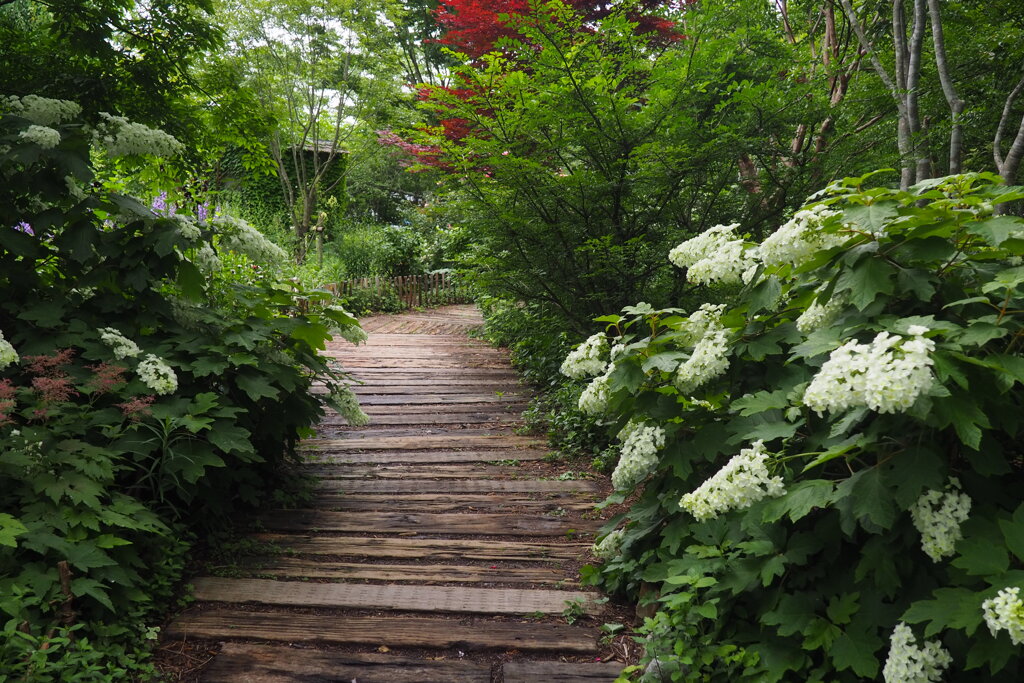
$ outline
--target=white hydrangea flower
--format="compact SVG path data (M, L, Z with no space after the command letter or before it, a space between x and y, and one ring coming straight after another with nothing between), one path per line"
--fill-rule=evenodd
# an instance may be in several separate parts
M78 201L82 201L86 198L86 194L75 178L70 175L66 175L64 178L65 185L67 189L69 196Z
M338 333L342 338L355 345L365 342L368 338L366 331L358 324L347 325L336 328L334 331Z
M568 354L560 368L561 374L574 379L582 379L599 375L603 373L608 365L605 358L609 351L609 342L607 336L602 332L593 335Z
M813 331L825 327L832 323L845 306L846 302L844 295L834 295L823 305L816 299L799 315L795 322L797 329L804 334L808 334Z
M125 117L115 116L105 112L100 112L102 120L95 132L95 141L104 146L108 154L114 157L145 155L168 158L178 154L185 148L177 139L161 130L150 128L142 124L128 121Z
M936 641L925 642L921 648L917 646L914 634L904 622L898 622L890 638L890 650L883 671L884 683L936 683L941 680L945 669L953 662L947 650Z
M848 236L824 231L823 226L826 220L840 214L820 204L810 208L798 211L791 220L786 223L761 243L758 253L759 259L768 266L778 266L786 264L797 266L807 261L819 251L841 245L847 240Z
M609 560L614 558L619 555L625 533L625 529L616 529L609 533L602 539L593 545L591 549L592 554L596 557L603 560Z
M140 362L136 370L139 377L145 385L158 394L171 394L177 389L178 381L173 369L162 359L150 353L144 360Z
M721 469L694 491L684 495L680 501L680 506L688 511L699 521L712 519L727 511L746 508L766 497L777 497L785 494L786 490L781 476L771 477L765 464L769 454L765 451L762 440L758 440L735 456Z
M652 472L658 462L657 451L665 446L665 434L664 429L656 425L645 423L635 423L629 431L622 446L619 462L611 477L612 483L616 490L624 490L632 488Z
M200 271L208 275L216 272L222 269L223 265L220 259L210 244L204 242L201 246L193 250L191 261Z
M336 385L330 394L328 401L349 424L353 426L364 426L368 424L370 420L368 415L362 410L357 397L350 387L342 385Z
M682 323L677 326L677 331L683 334L682 343L693 346L707 334L709 330L720 328L719 322L725 310L725 304L712 304L704 303Z
M578 400L578 406L579 410L588 415L595 416L601 415L606 411L609 394L609 387L611 367L609 367L609 372L596 378L591 381L581 394Z
M613 363L626 354L626 350L625 345L621 343L617 343L612 346L609 353L609 360Z
M35 95L27 95L23 97L10 96L6 98L0 98L0 108L29 120L38 125L51 127L78 116L81 112L81 108L77 103L65 100L46 98Z
M730 364L728 357L729 350L728 341L728 331L722 327L713 327L697 342L689 358L678 366L673 383L681 392L689 394L710 380L719 376L727 370Z
M279 247L245 221L231 216L217 216L210 222L221 235L221 246L236 253L244 255L255 261L270 264L275 264L287 259L287 254Z
M958 479L952 478L944 491L930 490L921 495L910 509L911 518L916 529L921 533L923 550L935 563L955 553L955 544L962 538L961 526L968 518L972 502L969 496L960 491Z
M985 621L993 637L1001 630L1006 630L1013 644L1018 645L1024 644L1024 601L1020 597L1020 587L1015 586L1001 589L995 597L989 599L982 603Z
M0 370L5 368L14 363L18 362L20 358L19 355L12 345L4 338L2 331L0 331Z
M753 266L755 262L745 247L742 239L736 237L734 231L740 224L716 225L701 234L676 246L669 253L669 261L679 267L688 269L687 276L690 281L700 284L710 284L717 281L726 284L736 284L741 282L743 273Z
M182 214L176 214L170 218L177 224L177 231L181 237L190 242L197 242L201 237L201 230L191 218Z
M140 347L133 341L124 336L120 331L114 328L109 327L98 329L101 341L113 350L114 356L118 359L123 359L129 357L137 357L141 352Z
M922 326L912 326L910 338L892 335L884 331L878 334L870 344L861 344L853 340L833 351L805 391L802 402L820 415L826 411L839 412L849 408L863 406L880 413L904 412L912 406L919 396L930 388L935 380L931 372L933 361L930 355L935 347L934 342L922 336L928 329Z
M37 125L32 125L19 134L19 138L35 144L44 149L52 149L59 145L61 141L61 134L56 130L49 127Z

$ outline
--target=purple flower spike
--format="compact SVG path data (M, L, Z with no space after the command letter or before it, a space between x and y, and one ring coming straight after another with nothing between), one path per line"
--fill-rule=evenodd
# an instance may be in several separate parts
M29 223L22 221L15 225L13 228L24 233L34 236L34 231Z
M208 218L208 205L204 203L197 206L196 214L197 220L205 222Z
M167 201L166 203L167 196L167 192L161 192L153 201L151 207L154 212L162 212L166 211L167 207Z

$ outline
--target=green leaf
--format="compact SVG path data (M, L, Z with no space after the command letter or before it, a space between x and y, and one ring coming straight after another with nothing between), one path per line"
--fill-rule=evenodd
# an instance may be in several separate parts
M731 409L738 409L741 416L748 416L774 409L785 409L789 404L787 397L789 389L780 389L772 392L763 390L752 394L747 394L740 398L733 401L731 405Z
M912 624L926 622L925 637L929 638L948 628L965 630L968 636L972 636L984 618L981 603L984 599L984 594L964 588L940 588L934 591L932 599L914 602L902 616L901 620Z
M1024 266L1018 266L999 271L993 279L981 287L982 292L987 293L995 291L1007 289L1014 290L1022 283L1024 283Z
M113 612L115 609L111 601L106 588L98 581L94 579L85 577L73 579L71 585L72 594L78 597L88 596L94 599L109 610Z
M968 346L981 346L989 341L1006 336L1009 332L1008 328L981 321L973 321L968 327L955 337L955 341Z
M999 526L1005 540L1006 546L1020 562L1024 562L1024 503L1017 508L1017 510L1012 519L1008 520L1005 519L999 520Z
M819 479L813 479L800 482L790 488L786 494L765 504L761 521L768 522L774 522L786 515L794 522L804 517L816 508L826 508L831 502L835 486L832 482Z
M882 467L872 467L858 472L837 486L834 496L835 505L842 513L841 526L848 535L853 533L855 520L871 532L871 525L884 530L891 527L896 518L898 511L893 501L892 493L884 481Z
M322 350L326 348L325 342L331 336L327 327L318 323L305 322L294 327L291 331L290 336L295 339L305 342L312 349Z
M898 205L896 201L887 200L865 205L853 205L844 209L844 216L847 221L852 221L863 231L878 234L884 233L886 225L897 216Z
M643 363L641 367L644 373L648 373L653 369L657 369L663 372L674 372L682 361L689 357L688 353L677 351L669 351L655 354L647 358Z
M983 221L968 224L967 231L972 234L980 236L991 246L998 247L1015 232L1024 231L1024 221L1015 217L1002 215L989 218Z
M879 662L873 653L878 647L877 640L868 634L848 629L834 641L829 653L838 672L849 668L859 677L864 680L875 680L879 669Z
M177 283L185 297L194 301L202 300L206 281L201 271L193 264L187 261L183 261L178 264L177 279Z
M263 375L250 371L238 374L236 381L239 387L243 389L252 400L258 400L261 398L276 398L280 392L276 387L272 386L269 379Z
M860 310L863 310L874 301L879 294L892 294L894 290L893 278L895 274L894 267L879 258L869 256L861 260L853 266L843 271L838 281L836 292L849 291L849 300Z
M28 531L22 522L8 513L0 513L0 545L4 546L13 547L17 547L16 537Z
M616 362L616 364L609 377L613 391L623 387L627 392L633 393L646 381L646 377L642 369L636 363L625 361Z
M969 575L984 576L1001 574L1009 569L1009 556L1005 546L991 538L971 536L958 542L956 548L958 555L951 563L955 567L965 570Z
M206 436L210 443L226 453L236 452L245 453L253 452L253 447L250 441L251 432L243 427L224 421L220 421Z

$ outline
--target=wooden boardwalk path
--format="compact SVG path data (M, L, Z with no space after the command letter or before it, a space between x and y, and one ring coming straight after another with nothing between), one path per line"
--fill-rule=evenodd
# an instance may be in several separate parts
M595 663L603 605L596 594L579 589L576 570L585 558L599 521L591 507L603 494L597 481L568 478L544 460L544 442L512 433L528 397L502 352L466 336L481 321L473 306L452 306L425 312L365 319L370 338L364 346L335 343L328 350L361 384L356 390L372 424L352 430L335 415L323 420L318 438L306 442L309 473L318 477L313 499L301 509L269 511L254 542L268 551L225 576L200 577L194 581L196 604L168 626L167 635L176 640L203 639L224 644L202 674L202 681L264 683L434 683L612 682L622 665ZM562 614L569 606L579 621L569 624Z

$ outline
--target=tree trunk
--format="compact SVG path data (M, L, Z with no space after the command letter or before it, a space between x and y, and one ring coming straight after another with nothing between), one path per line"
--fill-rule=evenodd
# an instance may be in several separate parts
M949 148L948 171L952 175L961 172L963 137L962 123L961 119L965 106L964 101L959 98L950 75L945 50L944 34L938 0L928 0L928 6L931 24L935 55L936 68L943 92L951 111L951 128Z

